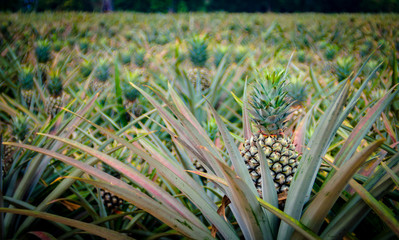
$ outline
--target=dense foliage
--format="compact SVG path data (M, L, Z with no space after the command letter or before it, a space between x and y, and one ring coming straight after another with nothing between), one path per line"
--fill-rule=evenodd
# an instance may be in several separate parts
M393 239L399 236L399 151L399 113L398 82L399 16L394 14L250 14L206 13L152 14L117 12L107 14L66 12L46 13L0 13L0 168L0 239L32 239L34 234L43 239L305 239Z

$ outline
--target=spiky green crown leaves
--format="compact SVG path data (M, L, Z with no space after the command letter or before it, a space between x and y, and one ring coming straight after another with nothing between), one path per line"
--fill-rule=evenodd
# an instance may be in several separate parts
M45 63L50 60L51 47L50 42L50 41L46 39L44 40L40 40L38 41L36 46L35 51L36 56L39 63Z
M295 77L290 79L290 83L287 87L288 95L292 100L293 101L293 105L298 106L302 105L302 104L307 98L307 89L306 85L301 77Z
M130 72L129 70L126 75L126 83L125 81L122 87L123 93L125 97L127 100L132 102L136 100L140 95L140 92L130 84L130 82L134 83L137 85L139 84L141 76L142 76L140 72L138 71Z
M104 82L108 80L110 73L110 63L104 58L100 58L98 62L97 68L95 74L96 78L100 81Z
M19 140L23 141L28 133L29 132L29 128L28 117L22 114L20 114L18 115L12 119L12 136Z
M264 75L258 78L252 94L250 103L252 108L249 110L252 115L252 119L256 126L262 133L273 134L277 134L285 129L287 118L291 113L290 109L292 104L292 99L287 97L287 85L284 76L284 71L277 72L275 71L271 73L266 72Z
M348 57L341 57L337 59L336 68L335 67L335 72L337 76L339 81L341 81L349 77L352 72L354 68L355 62L354 58L350 56L346 56Z
M53 96L60 96L62 93L63 89L62 80L59 71L53 71L48 75L50 75L50 79L48 84L47 87L48 90L50 95Z
M80 71L83 77L88 77L92 71L93 69L93 64L90 60L86 60L86 59L81 63L80 70Z
M229 47L228 49L228 47L224 45L222 45L218 46L215 50L214 58L214 62L215 66L219 66L219 65L221 62L223 58L226 54L228 54ZM227 62L229 61L227 60L226 60Z
M207 50L208 46L208 42L206 36L202 36L196 35L189 42L189 53L190 59L193 65L197 67L204 67L208 58L208 54Z
M144 48L140 48L136 50L134 56L134 60L135 64L139 67L143 67L145 62L145 58L146 50Z
M21 86L22 89L25 90L29 90L33 89L34 79L35 74L34 69L32 66L22 66L22 68L19 74L19 79Z

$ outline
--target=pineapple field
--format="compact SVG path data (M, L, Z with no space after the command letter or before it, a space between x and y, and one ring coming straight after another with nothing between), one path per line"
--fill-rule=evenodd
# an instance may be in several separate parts
M397 239L399 235L399 105L398 85L399 14L353 14L199 13L155 14L116 12L106 14L69 12L17 13L4 13L0 13L0 160L0 239L326 239Z

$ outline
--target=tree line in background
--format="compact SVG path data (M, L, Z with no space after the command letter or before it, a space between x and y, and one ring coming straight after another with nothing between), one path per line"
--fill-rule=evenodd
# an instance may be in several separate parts
M44 11L48 10L69 11L94 11L98 12L105 11L126 11L149 12L186 12L195 11L210 12L215 11L238 12L265 12L269 11L278 12L399 12L399 0L336 0L332 1L328 0L266 0L262 1L254 0L248 0L244 1L240 0L141 0L137 1L117 0L15 0L11 1L7 0L0 0L0 10L5 11Z

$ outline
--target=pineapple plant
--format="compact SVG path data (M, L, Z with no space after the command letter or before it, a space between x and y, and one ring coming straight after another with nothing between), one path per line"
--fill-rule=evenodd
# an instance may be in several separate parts
M131 86L129 83L125 83L123 88L124 98L125 98L124 105L125 109L127 113L133 113L134 116L140 116L143 110L141 106L138 103L138 99L140 95L139 91ZM130 116L130 114L127 115Z
M141 48L137 49L134 55L134 61L137 66L138 67L140 68L144 67L145 61L145 56L146 52L144 48Z
M349 77L352 72L354 68L355 62L353 58L349 56L347 57L339 57L337 60L335 68L335 74L337 75L338 79L338 81L341 81Z
M80 71L83 77L86 78L90 75L93 69L93 65L91 61L89 60L84 59L80 66Z
M49 61L51 57L51 46L49 40L45 39L46 40L39 40L37 43L35 50L36 57L38 62L41 63L45 63Z
M200 82L202 90L206 90L210 87L211 83L209 76L209 71L205 67L206 63L208 59L208 53L207 51L208 43L205 36L194 36L189 42L189 56L192 64L195 68L190 69L187 75L190 82L196 87L197 79Z
M90 45L90 41L86 38L84 38L80 40L79 43L79 48L83 54L86 54L88 52Z
M28 119L25 115L21 114L18 115L12 119L11 132L11 136L5 137L5 142L21 142L25 140L26 136L29 132ZM2 175L3 177L7 174L10 169L12 165L14 160L13 157L16 150L17 150L15 146L5 145L3 145L4 149L4 154L2 158Z
M104 89L108 83L107 82L108 79L110 74L110 63L104 58L100 58L98 62L98 63L95 74L95 80L94 80L92 85L91 86L93 91L95 92L101 89L101 90L105 90Z
M119 54L120 59L123 65L127 65L131 63L131 56L132 54L130 50L124 50L126 51L121 51Z
M102 199L104 206L108 209L112 211L116 210L117 209L124 203L123 199L120 198L110 192L103 189L100 189L100 195Z
M267 160L278 195L283 196L287 192L294 174L298 165L298 155L293 144L288 136L284 135L285 126L291 113L291 108L293 103L292 99L288 97L287 85L283 77L284 71L279 72L266 73L262 81L258 79L252 95L250 114L254 117L252 119L255 126L258 130L257 134L252 135L250 139L246 139L241 152L251 177L260 196L262 196L261 173L258 151L263 151ZM262 149L258 149L257 142L261 148Z
M228 47L224 45L220 45L222 46L218 46L215 51L214 56L214 64L217 68L219 66L223 58L228 52ZM228 60L227 63L228 65Z
M30 66L22 66L22 68L19 74L19 80L21 88L21 92L23 99L28 107L31 105L33 96L34 94L34 76L35 78L34 68Z
M63 89L62 80L59 71L54 71L50 73L50 78L49 82L47 86L47 89L50 95L47 101L46 111L48 115L52 117L52 118L59 112L60 108L58 108L62 106L62 97Z
M304 102L307 98L308 94L306 85L303 80L299 77L296 77L291 79L290 83L287 87L287 92L288 92L287 96L291 98L292 102L292 105L291 110L293 115L292 119L297 119L299 116L303 114L303 104Z
M204 68L192 68L188 73L188 78L190 81L194 86L195 89L197 85L197 80L199 80L199 82L201 85L201 90L203 91L207 89L211 86L211 83L208 71Z

